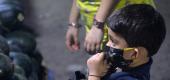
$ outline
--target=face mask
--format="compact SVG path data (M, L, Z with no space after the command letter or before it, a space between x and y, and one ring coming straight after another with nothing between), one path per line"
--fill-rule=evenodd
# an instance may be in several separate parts
M123 53L134 49L135 48L130 48L118 49L107 46L106 45L104 49L105 59L112 69L117 67L121 68L125 68L128 67L129 64L132 63L132 60L125 60L123 57Z

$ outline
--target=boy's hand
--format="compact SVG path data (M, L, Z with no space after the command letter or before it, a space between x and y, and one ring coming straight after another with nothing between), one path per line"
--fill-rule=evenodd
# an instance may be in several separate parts
M107 71L108 67L105 60L104 59L104 53L98 53L94 55L87 60L87 64L89 72L89 75L92 75L101 76L101 77L105 75Z
M79 47L78 34L78 28L70 26L69 27L66 34L66 44L67 48L71 51L75 51L79 50L80 46Z
M95 27L94 25L91 30L86 34L86 36L84 44L85 50L90 53L94 53L92 54L96 53L97 50L100 50L100 46L103 36L103 30Z

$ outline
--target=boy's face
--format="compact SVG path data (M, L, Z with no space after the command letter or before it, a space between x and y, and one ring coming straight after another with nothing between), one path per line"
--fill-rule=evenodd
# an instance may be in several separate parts
M108 32L109 40L107 44L107 46L109 46L113 48L122 49L129 47L128 46L128 45L124 38L123 38L114 32L110 29L108 29Z
M125 49L126 48L127 50L128 46L128 45L124 38L123 38L114 32L110 29L108 29L108 33L109 39L108 43L106 45L113 48L120 49ZM124 51L123 55L124 59L128 60L132 60L132 54L136 52L135 51L132 47L132 50L126 51Z

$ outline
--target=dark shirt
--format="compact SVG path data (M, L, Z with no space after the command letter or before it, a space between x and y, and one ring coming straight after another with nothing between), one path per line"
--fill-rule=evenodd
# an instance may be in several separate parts
M105 80L150 80L150 68L153 61L152 62L152 58L151 57L148 63L147 61L147 63L137 67L122 71L123 72L116 72L106 76L104 79Z

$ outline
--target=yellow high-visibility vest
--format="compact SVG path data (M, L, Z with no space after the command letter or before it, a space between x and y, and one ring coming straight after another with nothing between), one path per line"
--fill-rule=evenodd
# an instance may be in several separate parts
M86 26L91 26L93 21L94 15L96 14L97 10L99 7L101 2L99 1L101 0L77 0L77 5L80 10L81 16L82 14L83 19L85 22ZM152 0L120 0L117 5L116 4L115 10L117 10L129 4L148 4L153 6L154 8L155 6L154 1ZM87 19L84 19L85 18Z
M80 11L81 17L85 25L86 31L87 32L91 29L93 22L94 17L100 5L101 1L102 0L77 0L76 3L77 3L77 7L78 7ZM118 10L126 6L126 5L133 4L148 4L154 7L155 9L155 5L153 0L119 0L121 1L117 0L114 0L116 1L120 1L118 3L115 8L114 11ZM106 42L108 40L107 33L107 28L105 27L104 31L104 35L103 42Z

